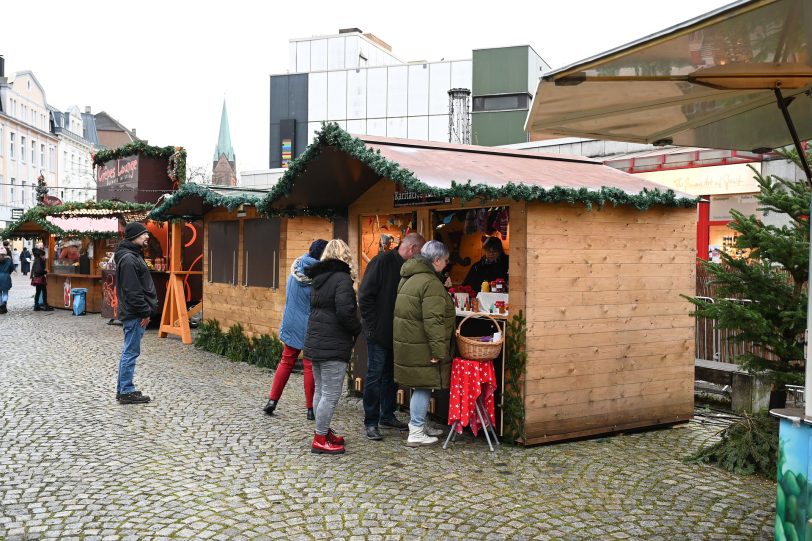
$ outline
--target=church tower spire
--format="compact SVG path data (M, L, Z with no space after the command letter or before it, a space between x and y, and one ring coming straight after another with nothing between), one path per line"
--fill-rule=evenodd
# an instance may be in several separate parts
M225 99L224 98L221 116L220 127L217 145L214 154L212 176L212 184L235 186L237 183L236 170L236 158L231 141L229 125Z

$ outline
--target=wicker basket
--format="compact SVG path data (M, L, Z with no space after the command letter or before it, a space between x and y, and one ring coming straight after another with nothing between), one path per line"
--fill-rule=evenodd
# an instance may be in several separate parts
M459 352L462 357L469 360L492 360L499 356L504 339L503 335L498 341L490 342L483 342L476 338L470 338L461 335L461 331L462 325L470 318L475 316L469 315L460 322L456 330L456 339ZM485 314L481 314L494 322L497 328L500 328L495 319Z

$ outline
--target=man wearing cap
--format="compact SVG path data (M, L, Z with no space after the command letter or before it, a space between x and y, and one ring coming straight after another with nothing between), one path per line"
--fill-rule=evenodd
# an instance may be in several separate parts
M142 223L132 222L125 226L124 236L115 253L116 275L116 289L118 304L118 319L123 323L124 343L119 365L117 391L116 397L120 404L136 404L149 402L150 398L135 389L133 382L136 361L140 353L140 343L151 316L157 310L158 301L155 287L148 268L144 260L142 250L148 245L149 235L147 229Z

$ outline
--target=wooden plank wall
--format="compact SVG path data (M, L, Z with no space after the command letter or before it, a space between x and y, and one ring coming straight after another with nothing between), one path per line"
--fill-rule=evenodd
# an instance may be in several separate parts
M235 285L208 282L208 258L204 256L203 306L205 319L215 319L219 321L222 330L226 331L232 324L241 323L247 335L269 334L278 332L285 301L285 285L292 262L298 257L307 252L311 242L317 238L330 239L332 234L332 223L324 219L311 217L282 218L280 230L280 248L281 254L278 271L280 278L279 289L260 287L245 287L239 282ZM225 209L216 209L206 215L204 221L204 253L208 255L208 224L214 221L238 219L235 212L229 212ZM240 218L240 233L237 277L243 276L243 221L260 218L254 208L247 208L245 218Z
M584 209L570 206L529 203L527 207L527 259L529 284L526 302L528 361L525 386L526 443L533 444L685 420L693 416L694 326L690 304L679 294L693 294L695 283L696 209L654 209L644 212L629 208Z

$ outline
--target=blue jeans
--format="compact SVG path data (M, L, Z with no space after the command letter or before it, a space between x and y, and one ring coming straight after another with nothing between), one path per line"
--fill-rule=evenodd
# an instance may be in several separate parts
M343 383L348 363L344 361L311 361L315 384L313 407L316 419L315 434L326 435L329 431L332 418L343 389Z
M364 422L365 426L377 426L380 421L394 418L396 391L394 379L394 369L393 350L382 346L371 339L366 339L368 351L367 374L364 386L363 399L365 417Z
M425 423L431 396L431 389L419 388L415 388L412 392L410 403L410 424L419 427L423 426Z
M134 392L136 389L133 383L133 379L135 370L136 360L140 354L140 348L141 340L146 330L140 324L142 319L132 319L122 322L124 333L124 343L119 365L117 391L118 394L126 394Z

